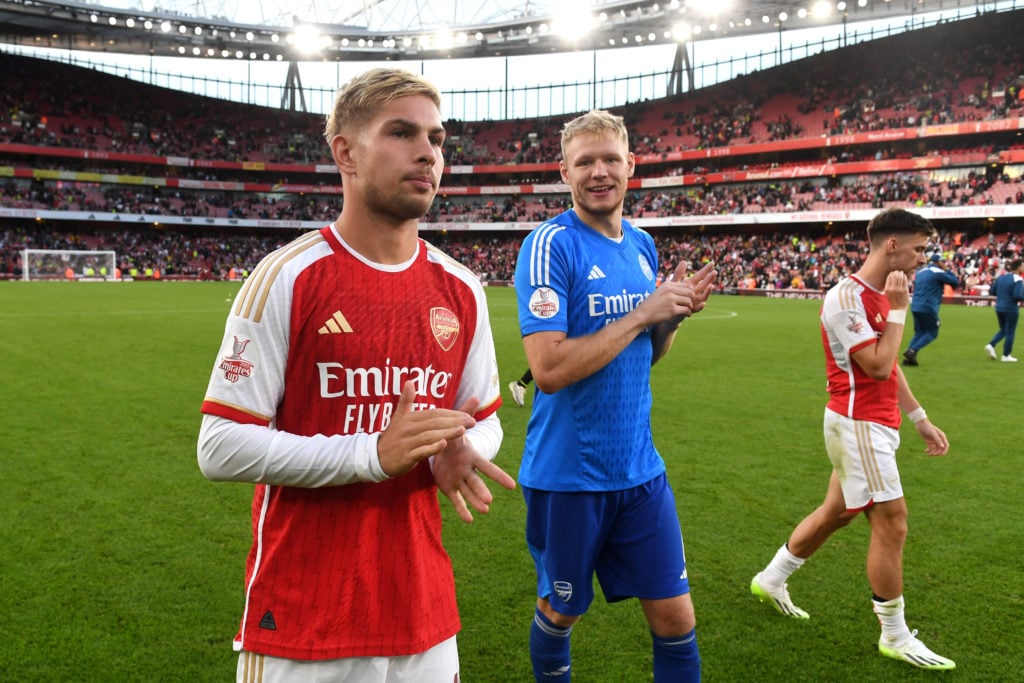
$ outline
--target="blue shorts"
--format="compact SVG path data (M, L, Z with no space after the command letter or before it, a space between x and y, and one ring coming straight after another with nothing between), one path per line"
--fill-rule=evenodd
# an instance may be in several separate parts
M629 598L662 599L689 593L682 536L673 493L663 473L650 481L629 489L603 492L553 492L521 487L527 505L526 538L538 575L537 595L549 601L554 610L562 614L576 616L586 612L594 598L593 579L595 572L607 602L614 602Z

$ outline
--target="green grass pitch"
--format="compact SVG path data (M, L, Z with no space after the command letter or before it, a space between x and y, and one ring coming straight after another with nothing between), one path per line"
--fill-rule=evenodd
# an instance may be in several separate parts
M235 659L230 645L241 612L244 557L248 547L250 486L207 482L196 467L195 446L201 402L236 283L0 283L0 356L2 360L0 494L0 681L232 681ZM653 369L655 437L677 495L686 544L706 682L913 681L939 677L877 655L878 631L863 570L868 528L862 519L835 535L789 583L794 599L813 615L809 622L786 621L748 594L748 582L822 496L829 471L820 433L825 396L816 302L714 296L705 312L684 324L671 354ZM953 444L949 456L929 459L912 427L904 426L900 460L911 517L905 564L908 622L933 649L958 661L944 681L1024 681L1024 562L1021 413L1024 366L991 362L982 351L996 324L992 309L944 306L940 338L920 353L920 367L906 369L912 389ZM475 683L530 681L527 642L535 580L523 537L524 506L519 492L497 491L492 512L465 526L446 506L445 540L454 561L463 621L460 643L463 681ZM607 605L600 596L573 633L574 681L616 683L651 680L649 635L636 602ZM488 291L506 404L500 412L506 436L497 462L514 474L517 469L528 411L514 406L504 387L525 369L512 289Z

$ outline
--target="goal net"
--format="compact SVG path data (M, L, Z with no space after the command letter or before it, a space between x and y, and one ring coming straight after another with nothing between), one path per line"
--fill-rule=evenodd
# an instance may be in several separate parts
M22 279L26 281L47 280L91 281L105 281L117 279L117 260L115 251L95 250L65 250L23 249L22 254Z

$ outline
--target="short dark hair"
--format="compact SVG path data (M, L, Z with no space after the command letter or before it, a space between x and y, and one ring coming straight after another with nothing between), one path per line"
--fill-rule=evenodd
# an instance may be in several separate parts
M1020 270L1023 263L1024 265L1024 260L1018 258L1014 259L1010 262L1008 270L1011 272L1015 272Z
M898 208L888 208L877 214L869 223L867 229L867 236L871 244L877 244L889 237L896 236L925 235L934 239L937 235L937 231L931 221L917 214Z

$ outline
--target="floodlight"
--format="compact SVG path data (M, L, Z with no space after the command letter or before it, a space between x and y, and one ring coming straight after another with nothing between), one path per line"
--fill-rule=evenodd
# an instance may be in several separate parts
M299 51L305 54L309 54L317 51L322 44L322 35L318 29L308 24L300 24L294 27L293 33L288 36L289 41L293 43Z
M587 34L594 27L595 19L589 9L589 3L583 0L565 0L557 6L552 23L552 30L568 42L574 43Z

